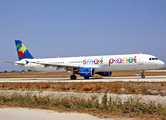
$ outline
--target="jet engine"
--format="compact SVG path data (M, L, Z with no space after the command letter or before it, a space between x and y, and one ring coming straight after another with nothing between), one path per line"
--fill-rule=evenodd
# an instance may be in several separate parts
M79 71L79 75L84 77L86 79L90 79L88 78L94 76L95 73L93 68L80 68Z
M112 74L112 72L99 72L95 74L99 74L101 76L111 76Z

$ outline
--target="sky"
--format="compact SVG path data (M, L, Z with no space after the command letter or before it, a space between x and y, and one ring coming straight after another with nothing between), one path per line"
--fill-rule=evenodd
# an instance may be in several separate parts
M3 63L1 61L17 61L18 59L14 40L21 40L30 52L35 58L44 58L67 57L87 56L96 55L105 55L128 54L137 54L141 53L155 55L159 59L166 63L166 6L166 0L0 0L0 70L1 71L23 70L22 69L11 64Z

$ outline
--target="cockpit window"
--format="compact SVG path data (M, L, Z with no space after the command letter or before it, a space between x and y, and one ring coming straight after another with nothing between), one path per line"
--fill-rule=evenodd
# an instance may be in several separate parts
M149 60L158 60L158 58L149 58Z

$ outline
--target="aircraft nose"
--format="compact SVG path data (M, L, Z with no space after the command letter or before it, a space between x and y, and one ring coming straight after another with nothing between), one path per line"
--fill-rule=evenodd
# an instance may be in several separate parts
M160 61L158 65L162 67L162 69L165 65L166 64L162 61Z

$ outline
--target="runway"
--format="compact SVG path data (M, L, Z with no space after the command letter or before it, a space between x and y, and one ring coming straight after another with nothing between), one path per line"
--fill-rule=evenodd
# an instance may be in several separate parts
M71 80L68 78L0 78L0 83L7 82L122 82L120 81L125 82L131 82L129 81L136 82L166 82L166 76L145 76L147 77L143 79L139 76L136 76L132 77L109 77L93 78L88 79L80 78L79 78L75 80Z

